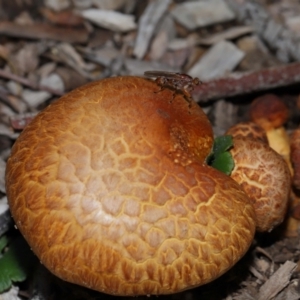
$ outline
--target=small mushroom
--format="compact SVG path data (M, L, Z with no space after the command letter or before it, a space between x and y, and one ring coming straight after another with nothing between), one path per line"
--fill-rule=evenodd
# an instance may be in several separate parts
M257 219L257 230L262 232L271 230L282 222L286 214L291 186L291 178L289 170L285 160L266 143L264 137L263 132L256 126L250 122L236 125L229 129L226 134L230 133L233 137L233 148L229 151L232 155L235 165L232 171L231 176L234 180L238 182L251 199L254 206Z
M11 211L17 226L43 264L53 273L64 280L106 293L116 295L132 295L171 294L207 283L217 278L234 265L245 253L253 240L256 218L252 204L240 185L228 176L206 165L205 160L211 150L213 142L212 128L206 116L196 103L190 101L180 90L160 87L154 81L143 78L126 76L106 79L86 85L67 94L41 112L22 132L13 147L6 169L6 190Z
M268 140L270 147L278 153L283 156L287 163L292 173L292 169L290 159L290 142L289 137L283 125L286 123L289 114L288 109L284 103L280 98L273 94L267 94L257 98L251 103L250 112L250 120L262 127L266 132Z

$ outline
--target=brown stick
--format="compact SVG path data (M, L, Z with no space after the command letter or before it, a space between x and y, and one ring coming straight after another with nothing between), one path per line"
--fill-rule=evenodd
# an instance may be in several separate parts
M83 29L76 29L65 27L58 27L46 24L41 23L37 23L30 25L22 25L6 21L2 21L4 22L0 22L0 34L15 37L21 38L38 39L47 39L66 42L71 43L85 43L88 39L88 34L87 30Z
M290 63L292 64L282 65L257 71L253 71L244 73L235 73L226 77L205 82L201 85L196 87L193 93L193 98L198 102L204 102L215 99L234 96L254 92L261 91L277 87L281 87L291 85L300 82L300 63Z

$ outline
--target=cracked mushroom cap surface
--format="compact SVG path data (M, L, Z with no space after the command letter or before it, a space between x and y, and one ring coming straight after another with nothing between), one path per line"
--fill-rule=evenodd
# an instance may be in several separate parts
M55 275L67 281L109 294L120 295L145 295L174 293L210 282L228 270L245 254L252 241L255 229L255 213L248 197L237 183L228 176L206 165L204 161L211 150L213 139L211 126L206 116L196 103L189 103L182 92L159 86L153 81L142 78L126 76L111 78L89 84L70 92L46 108L26 127L14 145L6 168L6 189L11 211L17 226L43 264Z
M265 130L257 124L253 122L240 122L230 127L225 134L227 135L231 135L234 137L245 137L260 141L264 143L268 144L268 139Z
M234 145L230 152L234 160L235 166L231 174L232 178L241 185L250 198L254 206L257 218L257 230L262 232L271 230L282 222L286 214L291 185L291 178L288 166L284 159L276 152L265 143L246 137L233 137Z

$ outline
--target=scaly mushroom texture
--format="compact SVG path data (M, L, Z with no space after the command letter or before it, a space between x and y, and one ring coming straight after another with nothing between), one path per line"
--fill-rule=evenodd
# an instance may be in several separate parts
M154 81L136 77L115 77L86 85L71 92L49 106L26 127L14 145L7 164L6 177L7 194L12 214L17 226L43 264L53 273L64 280L109 294L128 295L170 294L207 283L218 277L230 268L244 255L252 241L255 229L255 214L249 199L238 184L229 177L208 166L204 162L212 147L213 137L211 126L206 116L196 103L188 103L183 93L158 86Z
M233 138L234 146L230 151L234 160L235 166L230 176L241 185L252 201L254 206L257 219L257 230L262 232L271 230L282 222L286 214L290 192L291 184L291 178L288 166L284 159L267 144L256 139L238 136Z

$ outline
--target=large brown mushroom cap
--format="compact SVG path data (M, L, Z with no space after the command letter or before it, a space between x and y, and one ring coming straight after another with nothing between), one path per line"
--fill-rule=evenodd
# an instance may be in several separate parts
M236 164L230 176L241 185L252 201L254 206L257 218L257 231L270 231L276 226L282 222L286 213L291 185L291 178L288 166L284 159L276 152L265 143L250 138L242 137L234 137L234 146L230 151Z
M204 161L211 149L213 140L211 125L202 110L194 103L188 103L181 93L157 86L156 82L136 77L116 77L89 84L68 94L48 107L28 125L14 145L7 164L6 177L6 188L12 214L18 227L43 264L56 275L65 280L106 293L118 295L169 294L206 283L220 276L242 257L251 243L255 229L255 214L248 198L239 185L229 177L212 168L205 166Z

